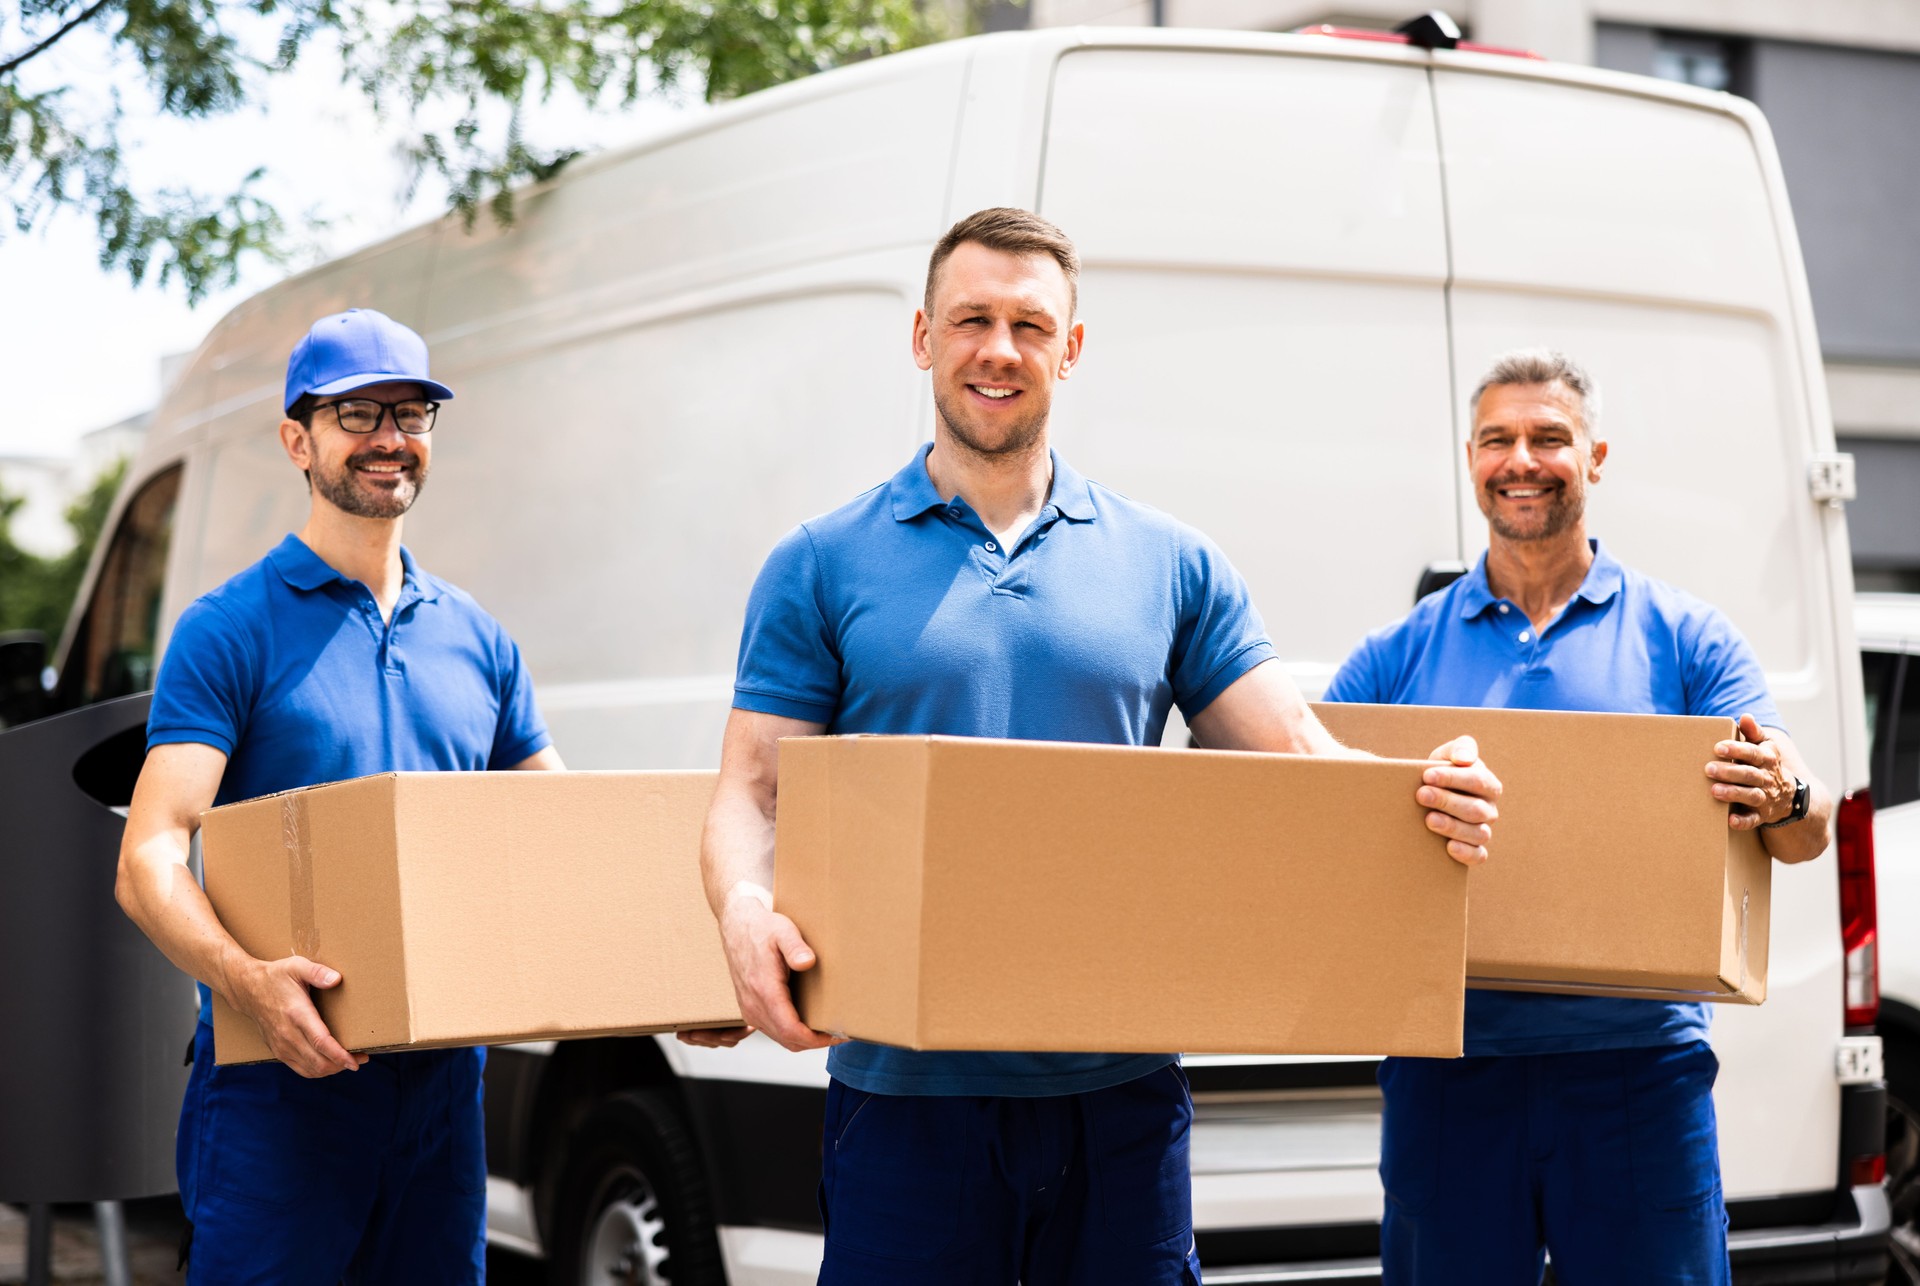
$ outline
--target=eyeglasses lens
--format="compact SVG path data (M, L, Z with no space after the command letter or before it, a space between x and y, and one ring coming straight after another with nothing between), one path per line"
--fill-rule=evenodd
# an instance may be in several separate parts
M371 434L378 429L386 411L390 408L396 424L403 433L416 436L430 431L435 421L438 404L430 401L407 401L390 404L368 399L347 399L333 404L340 428L353 434Z

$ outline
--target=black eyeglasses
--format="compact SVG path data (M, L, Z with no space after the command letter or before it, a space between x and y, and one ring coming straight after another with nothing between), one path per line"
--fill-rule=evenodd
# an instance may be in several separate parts
M352 398L325 404L316 410L333 409L339 429L355 435L372 434L378 430L386 413L391 412L396 425L402 433L412 436L424 435L432 430L441 404L431 400L408 400L388 402L362 398Z

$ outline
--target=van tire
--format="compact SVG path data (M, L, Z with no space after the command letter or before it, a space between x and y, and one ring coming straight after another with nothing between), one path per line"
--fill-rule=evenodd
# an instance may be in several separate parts
M669 1090L641 1089L611 1094L592 1109L570 1137L557 1188L550 1281L556 1286L667 1286L725 1286L726 1279L714 1221L710 1191L693 1139Z
M1920 1038L1889 1031L1883 1033L1887 1085L1886 1182L1892 1225L1888 1246L1891 1258L1887 1286L1920 1286Z

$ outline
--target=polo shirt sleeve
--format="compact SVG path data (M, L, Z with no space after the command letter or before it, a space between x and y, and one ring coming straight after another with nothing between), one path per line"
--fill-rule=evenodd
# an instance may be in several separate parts
M190 605L173 628L156 682L148 720L147 747L183 743L206 744L232 757L242 737L259 690L260 666L253 639L215 599L204 597Z
M751 591L741 640L733 703L734 708L830 725L839 708L843 690L842 669L824 608L818 552L804 525L782 539L766 560Z
M496 683L499 694L499 712L494 740L489 759L489 770L508 769L551 745L551 737L536 704L533 685L518 646L500 625L499 630Z
M1749 642L1722 612L1704 604L1697 604L1681 621L1678 636L1682 677L1688 714L1736 718L1742 714L1752 714L1761 725L1782 729L1781 718L1765 682L1764 672Z
M1176 591L1179 617L1170 669L1174 699L1190 722L1230 685L1256 666L1276 655L1244 580L1219 548L1198 531L1182 528L1179 533L1180 544Z

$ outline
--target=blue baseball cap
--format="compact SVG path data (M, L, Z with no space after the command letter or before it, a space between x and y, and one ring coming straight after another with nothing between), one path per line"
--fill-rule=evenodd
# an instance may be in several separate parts
M385 382L418 383L433 400L451 400L455 394L446 386L428 378L428 351L425 342L415 331L372 309L352 309L317 320L294 348L288 361L284 408L290 410L303 395L327 396Z

